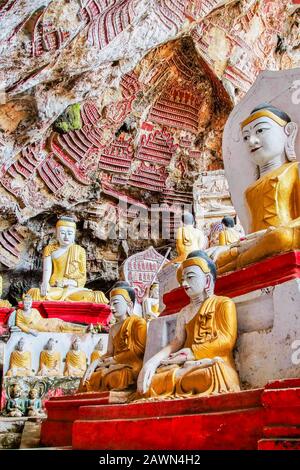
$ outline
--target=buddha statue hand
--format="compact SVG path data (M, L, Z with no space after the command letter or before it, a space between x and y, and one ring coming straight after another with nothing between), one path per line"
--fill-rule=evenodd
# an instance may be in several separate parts
M40 287L40 292L42 297L46 296L48 291L50 287L50 284L46 282L43 282Z
M89 365L82 379L82 385L83 385L89 380L92 375L96 370L98 368L102 365L103 365L103 360L101 359L96 359Z
M108 357L103 359L103 364L104 366L108 366L111 365L116 364L116 362L114 358L112 357Z
M137 389L138 393L143 394L145 394L148 390L151 384L152 379L155 374L156 370L161 363L161 361L158 361L154 356L146 362L146 363L141 370L138 377L137 385Z
M219 255L227 251L231 247L229 246L223 245L225 246L221 246L217 245L219 246L214 246L207 249L205 251L210 258L214 261L216 261Z
M221 358L217 356L211 359L207 358L204 358L200 360L190 360L186 361L183 367L185 368L190 367L197 367L197 369L199 369L209 367L219 362L221 363L225 363L225 361Z
M64 279L61 281L57 281L56 284L57 287L77 287L78 285L76 280L70 279Z
M169 355L170 356L166 359L161 361L162 366L163 365L176 364L183 364L187 361L193 361L195 358L193 353L191 349L189 348L183 348L176 352Z

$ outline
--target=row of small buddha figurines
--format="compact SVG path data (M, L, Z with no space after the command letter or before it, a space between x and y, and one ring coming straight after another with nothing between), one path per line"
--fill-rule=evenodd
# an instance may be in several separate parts
M90 362L85 351L80 348L80 339L77 337L74 338L67 353L65 358L62 359L60 351L55 348L55 342L54 338L49 338L44 348L39 355L39 368L35 372L32 367L32 351L26 348L26 340L22 336L16 344L14 349L11 353L9 361L9 367L5 375L7 377L25 377L32 376L55 377L82 377L86 370L88 364L100 358L103 353L103 341L101 337L90 355ZM64 369L62 366L64 362Z

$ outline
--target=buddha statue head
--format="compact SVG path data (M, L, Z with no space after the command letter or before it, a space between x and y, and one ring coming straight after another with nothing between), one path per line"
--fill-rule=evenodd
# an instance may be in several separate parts
M135 299L135 294L134 290L126 281L120 281L115 284L110 293L110 302L111 310L117 322L124 320L128 316L132 315Z
M94 350L95 349L97 351L102 351L103 349L103 341L101 337L95 346Z
M74 337L76 338L72 341L71 347L70 349L74 351L79 351L80 345L80 341L78 337Z
M49 351L53 351L55 343L55 342L54 338L49 338L44 348L44 350Z
M32 306L32 298L29 294L25 294L23 297L23 310L27 312L31 310Z
M228 216L224 216L221 222L226 228L233 228L235 224L234 219L232 217Z
M39 392L37 388L34 387L30 389L29 393L29 397L30 399L34 399L39 398Z
M191 212L185 211L183 214L183 225L188 226L192 225L193 227L195 222L193 214Z
M216 276L216 267L212 259L208 257L206 253L201 250L197 250L190 253L185 261L183 261L177 272L177 277L178 281L184 288L191 300L200 297L208 297L213 295Z
M15 347L15 350L21 352L25 351L24 350L25 345L25 341L23 337L17 342L17 343Z
M291 119L286 113L275 107L267 103L263 103L253 109L250 115L241 124L242 135L244 142L247 147L249 155L254 164L260 169L275 163L279 166L287 161L292 161L296 159L294 144L297 133L298 127L296 123L291 121Z
M149 292L149 297L155 299L159 299L159 284L157 282L153 282L150 287Z
M74 244L75 240L76 228L76 224L74 220L70 217L60 217L57 222L56 225L56 237L58 241L60 246L65 247Z
M18 385L17 383L13 385L11 394L13 398L17 398L21 397L22 393L22 390L19 384Z

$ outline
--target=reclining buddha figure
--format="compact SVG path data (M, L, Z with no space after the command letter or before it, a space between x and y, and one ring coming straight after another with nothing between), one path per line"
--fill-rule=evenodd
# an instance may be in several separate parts
M68 217L61 217L56 224L56 231L57 243L51 244L45 247L43 254L43 278L41 288L33 288L28 291L33 300L74 301L102 303L108 303L107 299L103 293L99 291L93 291L84 287L86 282L86 254L84 249L75 243L76 224L72 218Z
M116 319L116 323L110 328L109 335L107 352L100 358L92 362L88 368L83 378L79 391L91 391L124 390L129 389L135 386L137 378L142 366L146 343L147 327L146 320L142 318L132 314L135 298L135 291L127 282L119 281L113 288L110 294L110 303L112 312Z
M299 164L296 160L294 145L298 127L286 113L268 104L263 104L256 107L246 119L241 124L241 131L244 143L247 147L249 157L257 167L258 179L246 189L245 194L246 201L251 215L251 233L245 239L218 249L212 255L220 274L240 268L274 255L300 248L300 191Z
M156 397L205 396L212 394L239 391L239 379L236 371L232 354L237 335L237 324L235 304L230 298L213 295L216 276L216 268L214 262L202 251L198 250L189 254L186 260L182 263L177 272L177 280L181 283L190 299L190 303L178 313L174 337L171 342L146 362L138 377L138 390L139 396L146 398Z

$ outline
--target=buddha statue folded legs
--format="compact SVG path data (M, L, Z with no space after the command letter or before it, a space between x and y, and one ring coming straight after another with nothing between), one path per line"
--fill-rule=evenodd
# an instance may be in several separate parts
M174 339L164 348L147 361L139 375L138 386L140 396L149 397L188 396L192 395L205 396L217 393L231 392L240 390L238 376L236 371L232 354L237 335L237 323L235 305L231 299L213 295L216 269L214 264L203 251L196 251L191 253L178 270L178 279L186 291L191 300L190 304L182 309L178 314Z
M76 224L70 217L61 217L56 224L56 231L57 243L51 244L45 247L43 254L43 279L41 288L32 288L28 292L35 301L43 300L62 301L91 302L108 304L108 301L105 295L100 291L95 291L85 288L86 278L86 254L84 249L75 243Z
M294 143L298 128L296 123L293 123L287 114L271 105L263 104L254 109L250 115L242 124L242 135L250 157L257 167L259 178L245 190L245 197L251 216L251 233L239 242L234 243L223 252L215 256L217 267L220 274L243 267L268 257L300 248L300 185L299 164L296 160Z
M100 358L93 362L87 370L80 387L81 391L125 390L135 385L139 373L142 367L143 356L145 350L147 326L145 320L132 314L135 297L134 289L129 286L127 282L118 282L112 290L110 296L110 303L112 311L116 319L116 323L110 328L107 352Z

